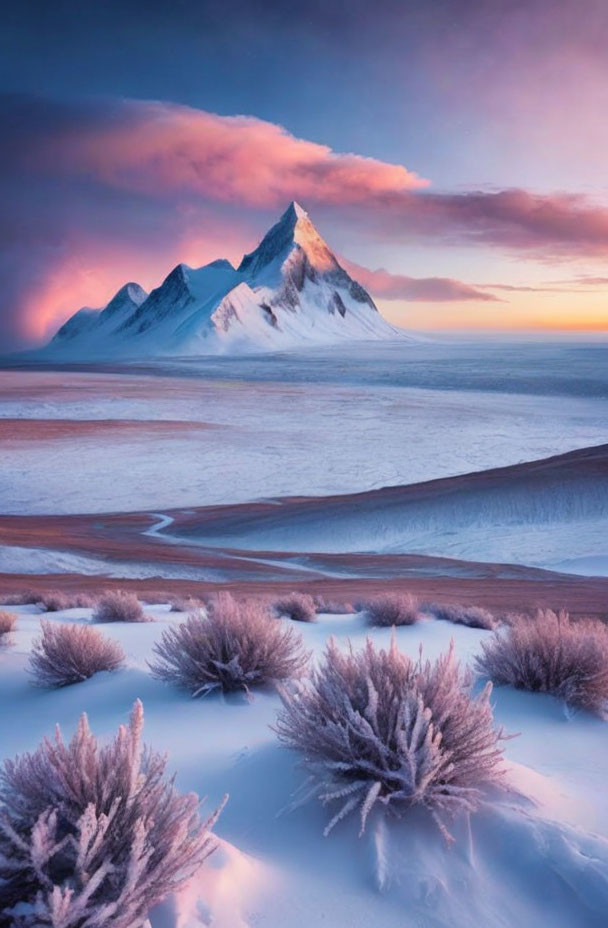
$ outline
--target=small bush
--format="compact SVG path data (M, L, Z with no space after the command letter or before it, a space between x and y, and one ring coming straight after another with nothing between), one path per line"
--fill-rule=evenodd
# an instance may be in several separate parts
M191 596L181 597L178 596L170 598L170 612L190 613L195 612L203 608L203 602L199 599Z
M357 611L353 603L347 601L327 600L322 596L314 596L315 607L317 614L327 614L340 615L351 614Z
M608 718L608 627L600 622L590 620L570 621L568 614L564 612L557 614L549 610L538 612L535 619L520 617L501 632L482 644L483 653L476 661L478 671L498 685L511 685L519 689L552 694L570 706L585 709Z
M94 620L101 623L118 622L130 622L134 623L150 621L145 615L141 605L135 594L124 591L117 590L107 592L100 597L93 615Z
M499 623L491 612L480 607L455 604L446 604L428 603L423 606L423 611L433 614L436 619L443 620L473 628L494 630Z
M7 611L0 610L0 639L12 631L17 619L16 615Z
M44 687L61 687L84 681L98 672L116 670L123 664L124 654L119 644L108 639L97 630L88 626L58 624L54 622L42 621L42 636L34 642L30 658L30 669L36 685Z
M194 696L205 695L214 690L228 691L243 690L300 676L306 668L308 656L302 649L301 640L294 630L272 620L268 610L255 600L237 603L229 593L221 593L209 604L207 616L191 616L182 624L165 630L154 649L157 660L150 665L153 673L157 678L187 689Z
M5 763L0 776L0 925L12 928L141 928L151 908L191 877L217 845L211 831L220 810L201 824L198 813L198 798L193 794L179 795L165 775L166 758L141 745L143 706L137 701L128 727L121 726L112 743L100 748L84 714L71 741L66 746L58 729L54 741L45 740L33 754L26 754Z
M47 591L41 593L38 598L38 604L47 611L51 612L62 611L71 607L67 595L60 591Z
M495 730L489 701L491 685L475 698L471 693L471 675L462 674L451 650L435 662L412 661L398 650L394 639L389 650L376 651L370 640L360 652L340 652L333 641L328 644L323 665L313 672L311 679L291 692L281 690L283 705L275 728L282 743L301 752L313 786L306 796L317 795L323 804L339 802L341 806L326 828L326 834L348 813L359 810L362 834L371 809L378 803L397 814L418 803L430 809L444 834L449 837L439 814L476 809L482 786L502 781L502 731Z
M419 608L417 599L408 593L398 593L394 594L386 594L364 603L364 610L367 614L369 624L373 626L384 627L412 625L419 620Z
M283 616L295 621L306 622L312 622L316 620L316 612L314 600L310 595L296 592L294 592L278 600L274 604L274 608L278 616Z

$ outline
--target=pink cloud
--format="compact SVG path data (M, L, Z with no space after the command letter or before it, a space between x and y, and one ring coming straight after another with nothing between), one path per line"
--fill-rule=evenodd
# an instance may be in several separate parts
M562 193L540 194L518 189L495 191L473 191L460 193L408 192L381 198L381 204L375 204L370 220L384 236L412 240L431 239L438 243L457 245L487 245L536 259L571 258L583 256L602 256L608 254L608 207L591 201L583 195Z
M396 300L430 302L463 301L497 301L497 297L456 279L438 277L418 278L397 274L393 274L384 269L371 270L341 257L340 264L375 297L387 300Z
M324 145L295 137L282 127L253 117L219 115L175 104L134 100L71 104L42 100L12 101L12 121L17 127L8 144L8 161L18 161L20 172L64 178L72 183L93 183L155 200L182 204L189 198L263 209L281 209L294 198L313 208L315 204L352 209L363 226L395 239L428 239L450 244L488 245L538 258L608 254L608 207L571 193L539 194L522 189L476 190L453 193L428 191L428 183L406 167L355 154L341 154Z
M64 124L45 138L43 145L30 153L29 164L38 170L49 164L67 174L93 177L111 186L156 196L167 196L189 194L224 202L236 202L253 207L282 207L295 196L308 202L360 204L371 198L424 187L428 182L404 167L355 154L337 153L327 146L296 137L281 126L255 118L242 116L222 116L189 107L157 102L122 101L108 106L98 106L82 118L79 113L72 125Z

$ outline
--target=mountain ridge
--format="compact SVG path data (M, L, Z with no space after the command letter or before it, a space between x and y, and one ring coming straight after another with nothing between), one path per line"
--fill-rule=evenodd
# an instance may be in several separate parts
M301 205L293 201L252 252L245 255L237 268L223 257L197 269L180 262L150 294L134 282L123 285L101 312L84 307L64 323L42 353L58 356L72 355L80 358L126 356L171 356L265 351L358 339L394 338L399 332L382 317L368 292L343 269Z

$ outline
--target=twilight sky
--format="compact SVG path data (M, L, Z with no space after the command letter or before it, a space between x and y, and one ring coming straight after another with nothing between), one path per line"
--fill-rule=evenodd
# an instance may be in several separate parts
M330 0L191 0L85 3L80 0L23 0L5 11L0 38L0 116L2 120L0 254L4 296L0 307L0 350L39 342L80 305L102 306L126 279L155 287L179 260L197 266L222 255L238 262L294 197L301 202L333 249L394 322L417 329L608 329L608 2L604 0Z

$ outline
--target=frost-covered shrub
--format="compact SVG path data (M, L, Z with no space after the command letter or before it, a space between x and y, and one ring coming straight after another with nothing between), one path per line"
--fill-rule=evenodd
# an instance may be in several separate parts
M52 590L35 594L35 602L43 609L49 612L53 612L62 611L73 608L92 608L96 602L96 597L90 594L84 593L67 593L62 591Z
M315 607L317 614L329 614L340 615L351 614L357 611L352 602L348 601L330 600L326 599L322 596L314 596Z
M274 608L277 615L286 617L295 621L306 622L312 622L316 620L316 612L314 600L310 595L296 592L294 592L274 602Z
M3 636L11 632L15 624L17 619L16 615L7 611L0 610L0 641Z
M476 606L468 606L457 604L426 603L422 610L433 614L436 619L443 620L473 628L491 630L495 629L498 623L494 615L487 610Z
M40 607L49 612L61 611L70 608L70 602L67 595L61 591L52 590L39 593L38 602Z
M94 620L101 623L114 622L145 622L150 620L145 615L141 605L135 594L125 591L118 590L107 592L100 597L93 615Z
M367 615L369 624L373 626L385 627L411 625L419 620L419 607L417 599L409 593L389 593L375 598L366 602L363 607Z
M36 685L44 687L60 687L84 681L98 672L117 670L124 662L124 654L119 644L108 639L97 630L89 626L42 621L42 636L34 642L30 658L30 669Z
M376 650L370 640L360 652L340 651L333 640L328 644L324 661L307 682L291 690L281 689L283 705L275 727L281 742L301 752L310 777L305 786L305 800L316 795L324 805L339 803L339 808L325 829L326 834L350 812L359 811L362 834L370 811L377 803L399 815L416 803L429 808L444 834L449 837L440 814L476 809L482 787L502 781L502 731L494 729L490 701L490 684L477 697L471 694L471 674L462 674L451 649L434 663L411 660L397 649L394 639L389 650Z
M66 745L58 729L54 741L44 740L36 751L6 762L0 774L0 926L10 928L142 928L150 908L189 879L217 845L210 831L220 811L201 824L198 813L198 799L194 794L179 795L165 775L166 758L142 745L143 707L137 700L128 727L121 726L112 743L100 748L84 714L71 741Z
M556 613L546 610L539 611L534 619L521 617L510 620L511 624L482 645L483 652L476 662L478 671L498 685L511 685L519 689L550 693L571 706L586 709L608 718L608 627L600 622L589 620L571 621L567 613Z
M202 609L204 604L201 599L191 596L173 596L169 598L171 612L192 613Z
M153 673L157 678L187 689L193 696L204 695L214 690L231 691L269 684L300 676L306 668L308 656L303 650L301 640L293 629L273 620L268 610L256 600L236 601L229 593L221 593L210 602L207 615L192 615L182 624L166 629L154 648L156 659L150 666Z

